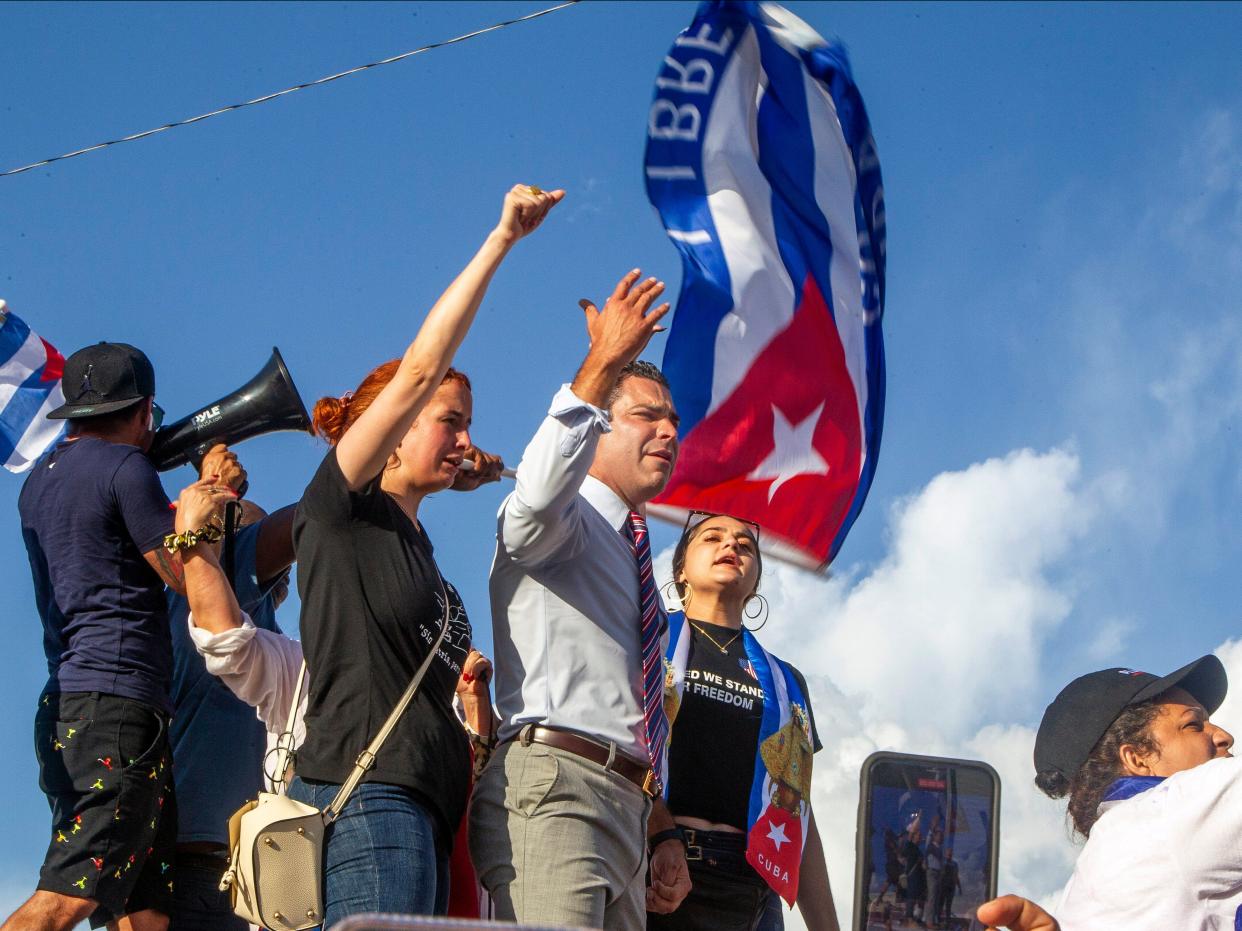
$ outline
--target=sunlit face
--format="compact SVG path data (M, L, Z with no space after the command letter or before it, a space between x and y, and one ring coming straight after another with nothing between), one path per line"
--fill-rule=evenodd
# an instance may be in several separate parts
M1226 731L1210 722L1207 712L1199 701L1181 688L1174 688L1160 696L1160 711L1152 723L1150 733L1159 748L1158 753L1141 756L1136 763L1125 766L1133 775L1149 775L1166 777L1202 764L1217 757L1230 756L1234 737Z
M724 516L714 516L695 526L686 548L685 561L679 581L688 582L695 593L714 592L731 594L739 599L744 599L754 592L758 582L759 566L757 547L753 529L735 518Z
M472 421L472 392L458 380L450 380L440 386L402 439L395 454L400 463L391 467L392 478L399 480L408 487L426 493L448 489L461 467L465 451L470 445L469 429Z
M662 491L671 476L678 452L677 426L679 421L669 391L655 380L639 377L629 377L623 383L611 411L611 431L600 437L590 473L614 490L634 508L644 504Z

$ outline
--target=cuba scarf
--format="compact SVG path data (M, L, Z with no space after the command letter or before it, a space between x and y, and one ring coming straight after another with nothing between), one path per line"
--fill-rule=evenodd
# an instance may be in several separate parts
M748 814L746 858L753 868L792 908L796 898L799 872L810 814L809 799L813 749L807 701L790 666L764 649L750 631L743 628L741 636L752 674L762 689L764 698L758 745L755 756ZM684 613L669 613L669 642L666 654L665 704L671 725L670 744L677 739L675 719L684 689L692 635ZM667 761L662 777L668 797Z

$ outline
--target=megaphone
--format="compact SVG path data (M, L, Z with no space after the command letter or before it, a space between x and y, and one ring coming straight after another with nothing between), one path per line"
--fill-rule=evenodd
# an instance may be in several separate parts
M166 471L188 463L197 469L206 453L216 444L223 443L230 445L257 436L278 431L312 431L311 420L278 349L273 346L272 355L259 373L239 389L156 432L148 457L159 471Z

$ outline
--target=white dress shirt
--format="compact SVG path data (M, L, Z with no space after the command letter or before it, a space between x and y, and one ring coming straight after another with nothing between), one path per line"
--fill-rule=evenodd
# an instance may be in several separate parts
M600 435L611 430L608 413L581 400L565 384L555 396L546 418L526 449L516 473L516 487L499 509L497 550L490 578L495 657L495 689L501 741L510 738L529 722L568 729L615 745L638 761L648 760L643 716L638 573L634 552L624 530L629 506L603 483L588 475Z
M1234 929L1242 915L1242 758L1220 758L1174 775L1132 798L1102 804L1102 811L1078 860L1056 916L1065 931L1199 931Z

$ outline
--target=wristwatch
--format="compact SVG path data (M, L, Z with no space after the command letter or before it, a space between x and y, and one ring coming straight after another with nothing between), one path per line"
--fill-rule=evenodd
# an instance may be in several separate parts
M665 841L672 839L679 841L682 845L684 849L688 847L682 830L679 826L660 831L648 838L648 847L649 853L653 853L656 848Z

